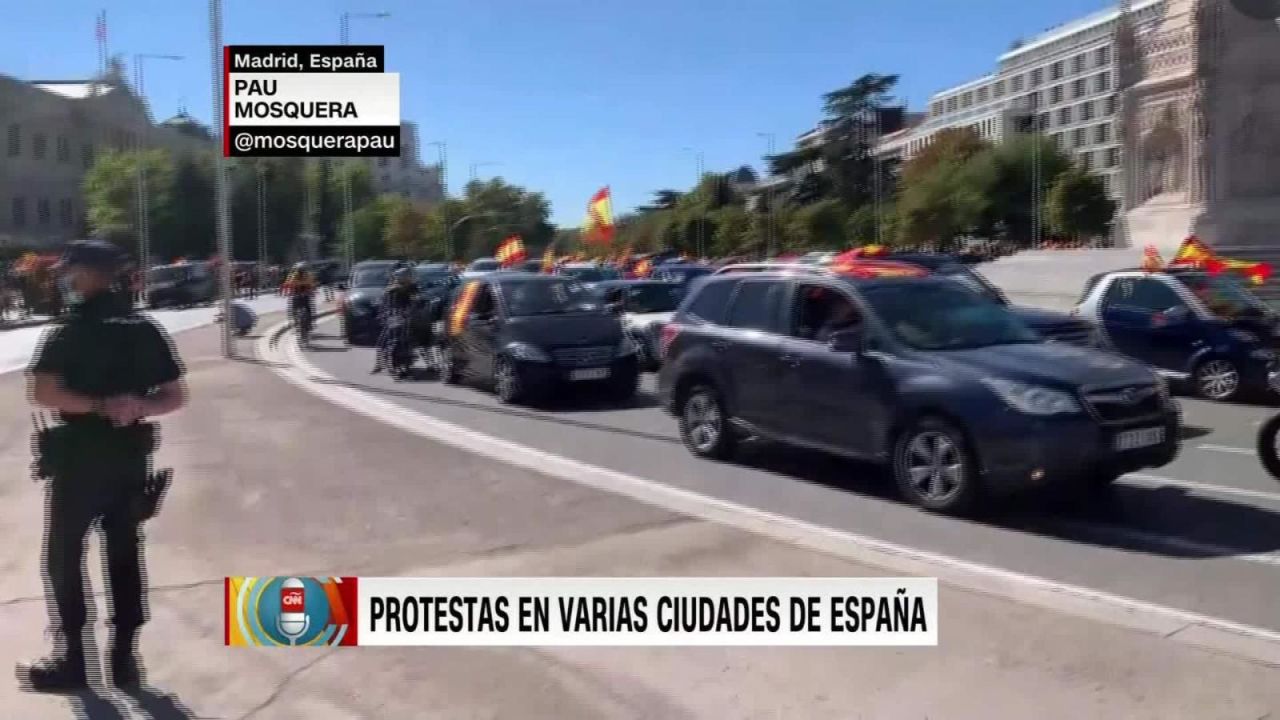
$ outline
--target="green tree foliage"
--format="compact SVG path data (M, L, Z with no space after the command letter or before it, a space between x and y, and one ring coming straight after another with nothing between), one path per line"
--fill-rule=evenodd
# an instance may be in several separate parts
M1109 198L1101 178L1078 167L1072 167L1058 176L1048 194L1046 202L1049 222L1054 232L1071 238L1094 237L1105 235L1109 232L1116 210L1116 203Z
M466 210L454 223L467 218L454 232L455 251L468 259L493 255L499 244L508 236L520 234L529 253L540 252L552 239L556 229L549 223L550 207L544 195L508 183L500 177L484 181L473 181L467 185L461 209Z
M432 255L428 246L428 213L407 199L393 196L386 200L389 207L383 237L383 244L388 254L399 259L425 259Z
M118 244L131 253L136 253L138 246L139 168L145 169L147 206L152 226L159 226L163 230L170 221L174 168L173 158L168 152L161 150L110 152L100 155L85 176L84 186L90 230ZM152 236L152 247L162 248L163 244L157 246Z
M846 246L845 228L848 217L848 213L843 203L838 198L828 198L818 202L799 208L789 220L787 226L788 243L791 247L808 248L816 250L837 250Z

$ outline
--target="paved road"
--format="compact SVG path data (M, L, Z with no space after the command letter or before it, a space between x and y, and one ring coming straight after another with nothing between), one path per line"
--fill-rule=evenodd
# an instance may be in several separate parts
M651 376L636 403L621 409L582 398L545 411L502 407L487 391L445 386L428 377L399 383L382 375L371 376L372 350L343 347L336 337L336 324L321 325L319 346L307 356L315 366L340 380L420 412L559 455L812 522L916 548L1259 627L1280 631L1280 484L1265 475L1251 450L1253 431L1274 409L1214 404L1183 398L1187 436L1182 457L1165 468L1125 478L1113 506L1067 515L1022 506L981 522L936 516L899 503L879 470L844 461L774 448L752 450L737 464L718 464L695 459L680 445L673 420L655 406Z
M0 328L0 373L9 372L26 366L47 327L36 325L5 330ZM210 305L181 310L167 309L148 311L171 333L180 332L212 323L221 308L220 302ZM242 300L260 314L284 310L286 299L275 296L263 296L253 300Z

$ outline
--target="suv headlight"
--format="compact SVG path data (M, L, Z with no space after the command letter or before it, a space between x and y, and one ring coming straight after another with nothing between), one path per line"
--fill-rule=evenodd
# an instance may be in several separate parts
M1025 414L1046 416L1060 414L1072 414L1081 412L1080 405L1071 394L1045 387L1026 384L999 378L986 378L981 382L1012 408Z
M615 354L620 357L635 354L638 350L638 346L636 342L629 333L624 333L615 350Z
M526 343L517 342L509 345L507 349L508 354L515 359L523 361L534 362L550 362L551 358L544 350L533 345Z

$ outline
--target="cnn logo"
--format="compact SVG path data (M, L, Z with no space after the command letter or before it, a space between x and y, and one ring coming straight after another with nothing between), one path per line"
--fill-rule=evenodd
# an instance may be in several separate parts
M281 605L283 609L296 610L300 610L304 607L305 601L305 591L301 588L283 588L281 594Z

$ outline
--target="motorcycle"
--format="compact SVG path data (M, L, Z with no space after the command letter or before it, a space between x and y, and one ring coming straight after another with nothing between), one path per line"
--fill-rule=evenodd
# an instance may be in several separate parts
M387 317L385 330L389 344L388 360L393 377L397 379L406 379L410 373L415 360L414 348L408 325L408 319L404 314L394 313Z
M298 302L291 310L291 318L297 333L299 347L306 348L310 346L310 335L312 328L312 319L309 304L305 302Z

